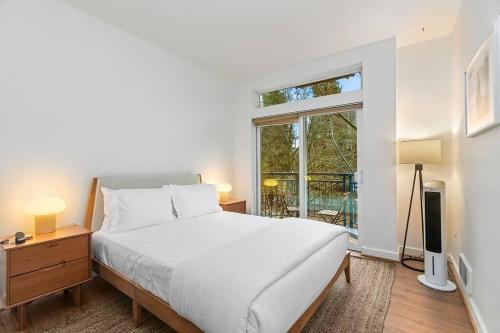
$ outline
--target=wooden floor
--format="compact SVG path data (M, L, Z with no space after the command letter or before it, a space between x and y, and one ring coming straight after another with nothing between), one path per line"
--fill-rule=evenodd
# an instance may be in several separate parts
M396 274L391 296L391 302L386 319L384 332L409 332L413 333L438 332L473 332L472 326L461 298L458 292L446 293L435 291L420 285L416 280L417 273L397 264L396 269ZM99 278L83 286L83 304L81 308L75 308L72 304L72 298L61 293L42 299L29 305L28 312L29 327L27 332L41 332L54 326L62 324L99 303L109 300L119 295L118 291ZM16 332L16 325L9 310L1 310L0 315L0 332Z
M464 332L474 332L471 322L469 318L464 304L458 291L452 292L442 292L430 289L420 284L417 280L417 275L422 274L406 268L398 263L396 267L395 279L391 295L391 301L385 323L384 332L409 332L413 333L440 332L444 333L447 332L459 333Z

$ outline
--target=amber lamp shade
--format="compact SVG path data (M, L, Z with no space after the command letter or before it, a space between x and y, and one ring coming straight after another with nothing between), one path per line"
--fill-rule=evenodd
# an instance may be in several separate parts
M227 202L229 199L229 194L232 190L232 185L229 183L220 183L217 187L217 192L219 192L219 200L222 202Z
M56 224L56 215L64 210L66 205L64 201L60 198L56 197L44 197L33 199L27 202L24 207L24 212L28 215L35 216L35 233L40 234L54 232Z

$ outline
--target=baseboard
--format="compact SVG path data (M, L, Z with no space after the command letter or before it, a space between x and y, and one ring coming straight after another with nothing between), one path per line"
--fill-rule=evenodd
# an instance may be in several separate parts
M454 278L460 294L463 300L468 314L474 328L475 332L482 333L488 333L488 331L481 316L480 317L479 311L474 301L466 291L458 273L458 266L452 255L448 254L448 263Z
M364 255L372 257L380 258L393 261L399 261L399 254L396 252L389 251L363 246L362 245L362 249L361 253Z
M412 256L416 256L414 257L420 256L424 253L423 252L422 248L419 248L406 246L405 251L405 256L407 255ZM399 253L402 254L403 245L399 245Z

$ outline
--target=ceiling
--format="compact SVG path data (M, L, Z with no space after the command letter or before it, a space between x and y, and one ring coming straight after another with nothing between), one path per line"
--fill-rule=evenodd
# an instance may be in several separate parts
M265 0L62 0L147 41L157 45L231 80L237 81L350 48L396 36L399 47L446 35L451 32L460 4L459 0Z

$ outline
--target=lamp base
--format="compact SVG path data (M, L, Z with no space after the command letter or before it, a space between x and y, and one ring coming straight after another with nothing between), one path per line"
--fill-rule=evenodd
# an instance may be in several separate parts
M222 202L227 202L229 199L229 193L227 192L219 192L219 201Z
M56 221L56 216L57 215L53 214L51 215L35 216L35 233L40 234L50 233L55 231Z
M438 285L427 281L425 277L425 275L419 275L417 278L420 283L430 288L441 291L450 292L455 291L457 287L454 283L449 280L447 280L445 285Z

